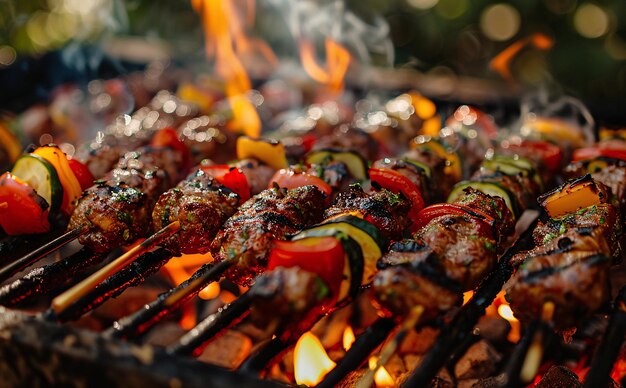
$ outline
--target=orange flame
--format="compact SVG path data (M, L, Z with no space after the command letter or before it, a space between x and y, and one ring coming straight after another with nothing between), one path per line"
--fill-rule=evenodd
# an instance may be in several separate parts
M463 293L463 305L464 305L469 302L469 300L473 297L474 293L474 291L468 291Z
M384 366L380 366L376 372L374 377L374 381L377 388L384 387L394 387L396 386L395 382L393 378L385 368ZM370 370L371 369L375 368L378 361L378 358L374 356L371 356L368 362Z
M511 342L516 343L520 340L521 336L521 325L519 321L515 316L504 296L506 292L501 291L496 297L492 305L496 310L498 315L505 319L509 322L511 326L511 330L508 335L507 339Z
M347 351L351 348L356 339L355 336L354 332L351 326L348 325L345 329L343 335L343 340L342 342L344 350Z
M203 264L213 260L211 254L195 254L191 255L185 255L173 258L161 268L160 272L171 279L174 284L178 286L186 280L191 277L192 273ZM194 327L196 323L196 312L194 303L184 306L179 324L184 329L190 329ZM203 297L203 291L206 297L206 288L200 292L200 296ZM219 293L219 284L217 284L218 289L214 299ZM208 300L213 298L204 298Z
M490 68L499 73L505 80L512 80L513 78L510 67L512 61L517 54L527 46L532 46L540 50L549 50L553 45L555 40L544 34L540 33L536 33L528 37L516 41L493 58L490 64Z
M315 47L311 41L304 39L300 41L300 57L304 68L311 78L327 86L330 91L334 93L340 93L344 87L344 77L350 64L351 56L349 52L345 48L335 41L327 37L325 40L326 64L326 68L319 65L315 57Z
M261 122L255 108L245 95L251 88L251 83L244 67L239 58L242 42L246 42L244 30L244 24L240 22L232 0L192 0L192 6L202 17L205 35L205 48L207 57L215 59L215 67L217 74L226 82L225 93L230 102L233 116L228 125L231 130L242 131L248 136L259 137L261 130Z
M334 368L336 364L329 358L319 339L309 331L302 335L295 346L294 353L294 375L297 385L313 386L318 384L330 370Z

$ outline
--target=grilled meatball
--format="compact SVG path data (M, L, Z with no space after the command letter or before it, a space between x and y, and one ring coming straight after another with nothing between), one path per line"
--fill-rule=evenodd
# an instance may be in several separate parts
M533 237L536 245L542 245L546 244L565 233L571 229L592 228L598 236L598 240L607 241L607 248L602 252L613 257L614 262L620 262L622 258L621 240L623 239L621 225L618 221L619 217L617 210L613 205L607 204L600 204L591 206L561 217L539 222L533 233Z
M514 232L516 222L513 215L503 199L501 197L493 196L484 193L471 187L464 189L464 195L460 196L454 203L466 206L471 209L485 214L491 217L495 220L495 227L499 238L499 242Z
M401 239L409 225L410 221L407 214L411 206L410 201L406 199L401 195L394 194L386 190L376 191L369 193L365 193L361 187L353 185L346 192L340 193L330 208L324 213L325 219L351 211L356 211L362 213L365 219L369 221L381 231L385 236L391 240L396 240Z
M493 237L483 235L482 228L470 216L444 215L433 219L415 234L414 239L420 245L429 247L441 263L448 277L461 284L464 290L470 290L476 287L485 275L490 272L497 260L496 247L496 242Z
M286 190L273 188L265 190L242 205L238 211L226 222L212 243L211 250L216 261L235 260L236 264L230 269L229 279L239 284L246 285L251 284L256 276L266 268L269 251L274 239L284 239L286 235L294 233L321 220L326 200L325 195L313 186L305 186L296 189Z
M79 228L86 224L90 230L79 238L79 242L97 252L106 252L132 241L149 233L150 229L150 211L147 205L148 197L139 190L125 184L113 185L106 183L101 183L86 190L80 199L69 223L69 229Z
M524 322L540 316L545 302L551 301L556 305L553 320L557 329L567 329L579 323L581 318L601 308L609 301L610 295L609 276L610 258L602 253L603 249L593 235L582 234L575 230L571 230L543 246L516 257L515 262L524 262L505 287L507 292L506 296L516 316Z
M393 158L384 158L376 161L372 164L372 167L390 169L396 171L406 177L417 186L425 202L430 204L434 199L430 180L425 171L413 164L403 159Z
M261 163L255 159L245 159L238 161L234 166L240 168L246 177L252 195L258 194L267 188L267 186L275 172L274 169Z
M298 267L285 268L279 267L258 277L250 292L253 298L253 306L251 310L251 319L257 326L273 328L272 332L285 332L284 325L291 329L286 331L287 335L299 335L310 328L319 317L324 301L328 301L331 295L328 287L317 274L305 271Z
M401 243L394 243L389 253L383 257L379 263L380 271L376 274L373 282L372 293L375 302L382 310L399 318L406 316L416 306L422 306L424 310L420 319L428 320L439 316L443 313L460 304L462 297L460 285L445 276L431 250L413 242L406 241Z
M163 244L176 255L208 252L212 241L222 225L228 218L234 214L239 204L239 197L229 189L220 184L216 180L199 170L182 182L175 188L169 190L160 197L152 213L152 220L156 231L175 221L180 221L180 228L179 232L170 237Z

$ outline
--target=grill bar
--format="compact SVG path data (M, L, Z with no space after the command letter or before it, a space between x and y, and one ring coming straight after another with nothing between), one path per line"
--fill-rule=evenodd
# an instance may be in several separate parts
M213 314L202 321L192 330L181 338L178 343L168 348L169 354L184 355L198 355L213 337L235 324L246 316L251 305L252 299L249 293L245 293L230 304L221 308L217 313Z
M139 335L147 330L164 317L168 315L184 304L199 293L202 289L212 282L220 278L222 275L233 263L232 261L223 261L216 264L205 264L198 270L189 279L178 286L163 294L143 309L118 321L109 329L104 333L108 336L119 338L123 338L135 335Z
M349 374L364 364L374 350L380 346L393 330L396 326L395 322L390 319L379 319L360 336L355 341L347 354L336 367L327 374L322 382L316 386L319 388L333 388L338 384Z

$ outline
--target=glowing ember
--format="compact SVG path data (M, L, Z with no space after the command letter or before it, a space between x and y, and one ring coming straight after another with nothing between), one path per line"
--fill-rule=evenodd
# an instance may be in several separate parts
M512 60L527 46L532 46L541 50L548 50L554 45L554 40L546 35L537 32L529 37L518 40L498 54L495 58L493 58L490 64L491 68L496 71L506 80L512 80L513 76L510 68Z
M305 40L301 40L300 45L300 53L301 61L305 70L310 77L319 82L327 86L330 91L335 93L339 93L343 90L344 84L344 77L350 63L351 58L350 54L343 46L328 37L325 41L326 61L326 69L319 65L315 57L315 48L312 42Z
M355 341L355 335L351 326L347 326L343 334L343 347L345 351L348 351L352 346Z
M310 332L307 332L301 336L296 345L294 351L294 375L297 384L302 384L308 386L313 386L319 383L328 372L334 368L336 364L330 359L318 338Z
M244 23L240 23L232 0L217 1L211 0L192 0L193 7L202 17L205 35L207 57L215 59L215 68L217 73L225 82L225 93L229 100L233 116L228 125L231 130L240 131L249 136L259 137L261 129L261 122L255 108L246 97L246 93L251 89L251 84L244 67L239 58L241 44L236 45L236 40L240 43L244 35Z
M385 368L386 367L382 366L376 371L374 378L375 383L376 387L395 387L395 381ZM375 368L378 360L377 357L372 356L368 362L370 370L371 369Z
M206 287L199 293L199 297L205 300L210 300L216 298L220 293L221 288L218 282L214 283L212 283Z

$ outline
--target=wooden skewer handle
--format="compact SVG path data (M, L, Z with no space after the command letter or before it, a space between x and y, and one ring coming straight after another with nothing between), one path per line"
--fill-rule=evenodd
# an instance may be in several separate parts
M85 295L103 281L132 262L143 253L147 251L166 238L176 233L180 229L180 225L179 221L175 221L157 232L121 256L70 289L55 298L52 302L52 308L54 312L58 314L62 312L66 309L73 303Z

